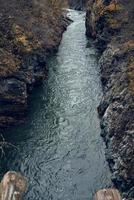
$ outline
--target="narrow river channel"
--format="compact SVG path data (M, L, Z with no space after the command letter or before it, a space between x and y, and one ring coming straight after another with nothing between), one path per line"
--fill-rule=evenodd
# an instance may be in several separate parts
M104 149L104 145L100 136L100 130L99 121L96 108L99 103L102 94L99 73L99 69L97 65L97 55L91 41L87 41L85 34L85 13L77 11L69 10L69 16L73 21L64 34L58 53L48 61L49 71L48 78L41 87L34 90L30 98L30 107L27 122L25 125L15 128L7 134L7 139L17 146L18 150L10 152L3 170L14 170L21 171L28 179L29 187L26 195L25 200L92 200L93 193L97 190L111 185L109 169L105 160Z

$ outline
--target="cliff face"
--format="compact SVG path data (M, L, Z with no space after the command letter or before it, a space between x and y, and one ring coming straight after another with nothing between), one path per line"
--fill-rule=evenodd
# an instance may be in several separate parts
M0 0L0 127L5 127L16 124L19 122L23 122L24 118L27 108L27 100L29 92L35 84L40 83L46 76L46 59L49 54L57 50L59 43L60 43L63 31L66 29L68 22L63 15L61 9L62 5L50 0L29 0L25 1L21 0Z
M113 174L112 180L115 184L123 193L124 197L130 198L134 198L134 127L134 25L133 21L134 17L134 0L90 0L88 4L87 14L86 19L86 33L88 37L94 38L95 43L101 53L101 56L99 62L101 74L101 77L104 95L102 100L98 108L98 110L101 120L101 127L102 131L101 134L105 141L107 149L106 152L106 157L109 163L110 168Z
M84 10L86 6L87 0L68 0L70 7L77 10Z

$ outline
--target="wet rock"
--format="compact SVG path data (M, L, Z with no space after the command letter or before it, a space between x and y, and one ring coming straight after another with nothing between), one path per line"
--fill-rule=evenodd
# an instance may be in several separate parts
M26 111L27 105L27 90L26 83L23 82L14 78L10 78L6 79L0 80L0 125L1 127L5 127L16 123L17 121L22 122Z
M23 82L14 78L9 78L1 80L0 81L0 101L3 102L9 102L13 103L12 102L25 104L27 97L26 84Z

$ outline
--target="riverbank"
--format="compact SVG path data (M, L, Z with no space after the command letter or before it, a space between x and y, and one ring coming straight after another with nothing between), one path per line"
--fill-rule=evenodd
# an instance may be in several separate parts
M95 192L102 188L112 187L111 179L111 175L105 158L104 147L102 139L99 135L100 129L98 114L96 108L100 101L102 94L97 58L97 54L96 50L92 44L92 41L88 41L85 35L85 12L69 10L68 16L74 21L67 27L67 31L64 32L62 40L56 55L51 57L47 63L49 68L48 77L43 83L41 87L35 89L30 96L30 105L28 111L27 123L8 130L3 135L5 139L16 147L15 149L9 146L7 150L4 148L6 155L1 162L1 174L3 175L10 170L21 172L28 180L28 191L25 197L25 200L33 199L64 200L92 199Z
M50 54L56 52L61 41L63 32L65 31L69 21L62 12L62 5L59 7L50 1L46 0L42 2L41 0L37 2L30 0L26 2L20 0L19 3L15 0L11 2L8 0L4 1L2 0L0 8L0 127L2 128L7 127L12 125L16 125L25 121L25 117L27 110L27 103L30 92L34 87L36 85L41 83L43 79L45 79L47 75L47 71L46 60Z
M134 198L134 187L133 183L134 177L134 130L134 64L134 23L133 25L134 4L133 0L128 1L124 0L108 1L103 1L99 0L95 1L90 0L88 6L86 20L86 32L88 37L94 38L95 43L101 54L99 62L100 66L102 86L104 95L100 104L98 108L98 112L101 119L101 134L105 141L107 150L106 151L106 157L113 175L112 179L116 187L120 189L120 190L127 199L131 199Z

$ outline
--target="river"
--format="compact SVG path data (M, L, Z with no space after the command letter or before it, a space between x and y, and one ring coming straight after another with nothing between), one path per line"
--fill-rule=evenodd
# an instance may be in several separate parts
M111 185L109 168L105 160L105 147L100 136L100 127L97 113L97 109L102 93L101 85L100 81L99 68L97 64L97 53L91 41L87 41L85 34L85 13L77 11L70 10L68 14L73 21L68 27L63 37L58 53L49 60L48 64L49 70L48 79L44 81L43 85L39 88L35 88L31 95L29 102L29 107L28 116L26 124L12 129L7 135L7 140L16 145L18 150L11 150L8 154L8 159L3 167L3 172L7 170L15 170L20 171L28 178L29 188L24 200L91 200L94 193L97 190Z

